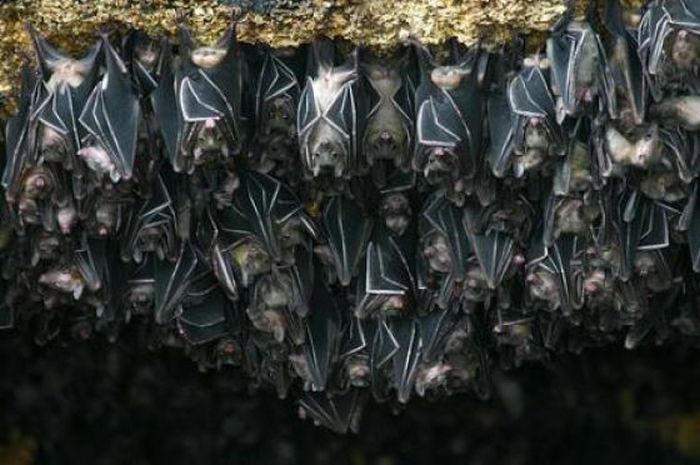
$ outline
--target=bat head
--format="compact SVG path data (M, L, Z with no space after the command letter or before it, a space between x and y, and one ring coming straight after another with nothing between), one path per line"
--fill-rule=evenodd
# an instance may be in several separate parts
M681 71L695 71L700 63L700 35L684 29L682 29L668 35L667 40L666 48L673 64Z
M294 101L289 95L279 95L263 103L263 116L261 124L262 135L269 136L275 134L292 139L296 134L295 130L296 106Z
M204 123L201 123L198 129L197 135L193 151L194 161L195 165L201 165L213 162L222 158L227 158L229 154L229 148L217 121L208 118Z
M364 143L364 149L365 155L370 165L374 163L374 160L394 160L396 165L400 165L407 155L407 138L406 133L398 119L386 116L384 121L381 120L381 113L378 113L369 123Z
M661 155L661 143L658 124L653 123L646 126L639 140L635 143L633 156L631 162L632 166L642 167L646 167L657 162Z
M57 220L61 233L65 235L70 234L71 231L77 220L77 212L74 206L69 204L69 205L59 208L57 212Z
M368 387L370 383L370 369L367 357L357 356L350 356L346 362L345 369L349 384L356 387Z
M555 309L561 307L561 302L559 290L560 285L558 277L553 273L543 268L538 268L527 274L526 279L530 295L534 298L548 303L550 309Z
M453 90L459 87L463 79L469 72L462 67L451 65L445 66L438 66L431 71L430 77L432 82L438 87L444 90Z
M411 221L412 215L412 210L408 197L403 193L391 193L383 197L381 201L380 210L381 214L384 219L385 224L390 230L399 235L403 234Z
M42 199L47 197L52 193L56 186L56 182L54 177L50 171L43 165L30 168L23 181L23 193L25 196L37 199Z
M232 249L231 254L234 261L241 275L242 285L247 288L253 281L255 277L270 270L271 260L269 255L258 241L251 239L246 239Z
M58 258L61 241L59 237L49 232L41 230L41 231L37 233L34 243L34 253L39 260L52 260Z
M192 63L201 68L209 69L215 67L221 63L227 54L227 49L225 48L209 46L204 46L194 49L190 54L190 58Z
M345 146L339 139L339 134L325 122L321 122L315 137L313 137L309 147L310 153L310 169L315 177L319 176L323 173L330 173L334 177L338 178L344 176L347 168L349 155Z
M18 207L18 211L21 218L24 223L29 224L38 224L41 219L39 211L39 207L37 202L34 198L23 196L19 198Z
M61 163L65 161L69 152L69 143L66 135L59 132L47 125L41 124L39 131L39 137L40 141L39 148L39 157L45 161Z
M440 232L434 231L426 238L423 248L423 256L427 259L430 269L438 273L450 273L452 266L452 259L449 242L446 236Z
M131 309L134 314L141 315L149 314L153 307L154 299L154 282L145 280L130 283L130 286L127 292L127 300Z
M426 148L428 154L426 163L423 169L423 173L426 180L431 186L440 186L450 184L455 174L460 172L460 167L459 158L453 147L439 146L431 146Z

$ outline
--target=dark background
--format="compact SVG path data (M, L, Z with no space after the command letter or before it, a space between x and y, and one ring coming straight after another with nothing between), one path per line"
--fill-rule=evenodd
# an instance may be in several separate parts
M545 364L535 364L495 374L492 398L484 402L469 394L431 401L415 398L407 406L367 403L359 434L337 435L298 418L294 395L280 401L271 391L248 393L242 377L233 368L201 374L180 350L170 349L150 352L127 334L114 344L99 340L82 343L54 343L41 348L9 331L0 334L0 465L43 464L285 464L382 465L424 463L502 464L549 463L633 463L640 464L693 463L700 455L700 351L677 344L666 347L644 347L635 351L613 348L588 350L581 355L564 355Z

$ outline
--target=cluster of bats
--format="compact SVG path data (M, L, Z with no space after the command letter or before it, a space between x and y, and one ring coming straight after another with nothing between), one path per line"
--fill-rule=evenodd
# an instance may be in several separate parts
M182 18L178 46L135 31L117 40L104 34L81 60L55 49L29 27L40 66L25 68L19 111L7 124L2 175L0 254L2 266L0 326L26 328L41 344L61 335L85 339L98 331L113 339L135 318L149 346L179 346L203 368L234 364L256 385L273 385L281 397L298 390L303 413L338 432L354 427L364 398L405 402L413 395L450 393L470 389L487 397L491 367L517 365L562 351L620 341L631 349L647 338L700 336L700 207L700 3L692 0L658 0L638 14L627 14L614 0L580 18L569 12L553 29L544 51L526 55L522 39L495 51L452 43L440 54L412 41L384 58L360 48L343 57L334 43L322 38L303 48L279 49L237 43L233 24L217 45L198 45Z

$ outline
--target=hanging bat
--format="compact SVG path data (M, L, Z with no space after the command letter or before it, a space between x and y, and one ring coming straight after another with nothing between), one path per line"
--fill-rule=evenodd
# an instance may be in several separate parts
M611 117L617 113L616 101L606 99L612 92L613 83L604 48L600 38L587 19L579 20L573 19L570 12L556 27L547 41L546 52L551 68L554 94L559 98L557 105L557 119L560 124L567 116L576 117L583 112L596 115L607 110Z
M392 361L399 349L399 343L386 318L364 319L363 326L368 346L370 375L370 383L373 395L378 400L385 400L389 394L390 382L392 375L393 365Z
M394 236L390 230L383 225L377 225L374 230L372 236L367 244L364 271L358 279L355 314L359 318L364 318L370 315L386 317L395 316L404 317L424 309L416 308L417 304L418 283L416 279L415 259L416 255L417 237L416 227L402 236Z
M661 101L667 92L675 93L679 92L697 94L700 89L697 82L698 74L697 69L700 62L700 10L695 2L688 0L664 0L652 3L644 14L639 26L639 47L638 51L654 101Z
M362 140L362 149L366 163L372 168L382 160L388 160L395 167L405 172L410 170L410 163L414 140L414 101L415 85L407 69L410 64L410 49L399 58L394 58L388 61L365 57L360 64L363 75L367 81L368 107L367 121Z
M240 185L234 194L232 206L223 210L218 216L221 231L227 234L233 242L252 241L262 246L265 253L275 262L293 262L295 247L304 243L308 237L313 237L318 233L311 221L303 211L300 202L287 186L267 175L251 171L240 172ZM225 244L227 248L231 245Z
M430 281L433 274L439 278L437 294L437 302L441 309L447 307L455 283L461 281L466 278L468 262L473 253L469 241L466 228L463 223L463 210L439 195L433 195L427 201L420 216L419 227L422 267L419 273L419 288L425 289Z
M168 188L162 176L158 176L155 180L153 195L148 199L132 209L126 221L120 244L122 260L126 262L133 260L137 263L142 262L144 254L154 252L160 260L175 260L178 252L177 221L175 207Z
M256 150L256 163L260 165L260 169L267 170L274 166L282 173L294 176L294 168L298 163L297 114L302 88L305 59L305 49L297 48L272 49L266 47L263 52L263 62L258 75L255 97L255 138L259 146Z
M556 120L555 102L547 79L544 73L546 66L538 55L533 58L527 59L524 67L507 85L505 93L494 92L488 100L489 133L491 142L488 151L488 160L495 177L504 177L511 169L515 177L521 177L528 171L537 168L554 156L560 156L565 153L565 149L562 132Z
M536 299L546 302L549 310L561 309L563 315L568 316L575 310L580 309L583 304L583 260L585 253L585 241L575 235L563 235L549 246L545 244L541 232L529 251L526 280L530 294Z
M605 7L605 19L604 23L611 37L608 45L607 60L612 80L610 85L606 90L611 93L607 97L607 101L618 101L613 107L618 111L612 117L621 120L624 126L640 125L645 119L648 95L647 82L644 78L644 69L638 53L637 31L630 31L624 23L619 0L607 0Z
M436 66L428 50L418 46L421 70L420 82L415 94L416 122L416 141L412 164L414 170L423 174L427 182L458 203L463 202L463 195L472 191L469 183L473 181L482 165L482 131L485 115L485 95L484 70L488 63L488 55L476 47L463 56L453 56L454 65Z
M82 59L77 60L52 47L29 26L28 31L33 41L39 63L42 83L37 89L33 97L30 119L29 148L32 162L41 161L60 163L66 169L70 171L79 169L77 165L77 153L83 146L82 140L89 133L84 126L79 123L80 116L93 90L100 80L99 73L104 54L102 40L95 44Z
M244 66L236 38L234 22L229 26L221 40L213 46L196 46L187 25L181 21L179 25L180 43L180 65L173 71L166 69L162 76L160 86L152 93L153 105L157 119L161 124L161 130L174 171L191 174L197 166L210 163L227 161L242 150L244 134L241 123L241 97Z
M105 74L95 87L85 103L79 118L80 123L89 135L77 153L89 168L97 174L98 178L107 175L112 182L131 179L133 172L138 126L141 115L138 95L133 88L131 79L126 66L109 42L105 33L102 38L106 70Z
M302 162L307 178L317 178L323 174L335 178L348 178L359 173L362 169L360 158L360 143L366 111L359 72L357 51L353 52L349 60L341 66L334 66L334 52L332 42L326 39L318 39L311 44L309 64L310 72L300 98L297 120L297 130Z
M171 65L171 44L164 38L156 41L140 30L130 31L122 45L125 63L129 69L133 80L138 90L140 97L144 98L149 96L159 85L166 68Z
M478 232L478 221L479 221L477 209L472 206L466 208L463 219L464 223L464 227L467 231L467 235L471 249L475 255L484 274L489 289L496 289L499 285L515 260L515 242L512 235L502 232L495 231L487 232Z

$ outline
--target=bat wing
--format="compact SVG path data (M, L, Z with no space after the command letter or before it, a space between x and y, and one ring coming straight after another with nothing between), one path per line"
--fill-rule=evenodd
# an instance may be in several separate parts
M172 263L168 261L157 261L155 264L155 274L154 313L155 321L159 324L165 324L173 318L177 306L185 296L192 277L199 262L196 252L191 244L186 244L181 250L178 258L176 262Z
M230 304L225 295L220 289L216 288L204 295L200 302L190 305L184 306L182 311L176 318L178 328L180 332L190 344L198 345L213 341L229 334L227 315L227 309Z
M689 202L687 209L687 213L683 212L689 217L686 221L687 225L687 237L693 270L696 272L700 272L700 206L697 205L700 200L700 190L697 180L693 185Z
M17 113L8 120L5 130L5 145L4 164L2 178L2 185L5 189L7 197L14 197L19 185L21 175L30 159L29 148L29 117L31 113L32 96L37 90L38 83L33 71L26 64L22 70L22 88L19 100L19 108Z
M337 303L324 284L318 283L311 300L313 310L306 320L306 342L304 348L304 353L311 377L312 388L315 392L325 390L331 366L336 359L339 349L341 334L341 319Z
M395 237L382 225L378 225L374 230L372 239L368 243L366 251L366 292L372 294L406 295L416 288L414 276L412 259L415 254L415 240L403 240L399 237Z
M447 337L458 322L458 315L454 308L437 309L419 318L418 323L418 327L420 335L422 351L421 358L423 362L432 362L436 361L442 357L444 353L444 347Z
M498 177L504 177L510 165L511 156L513 151L513 143L516 132L515 127L516 122L509 105L507 97L501 93L493 93L489 99L487 110L489 126L489 138L488 158L489 164L494 175Z
M391 328L399 345L399 347L393 359L393 382L396 389L399 402L405 403L409 400L414 384L421 355L421 341L416 322L411 319L403 319L391 321Z
M158 86L150 95L151 103L164 143L169 158L173 163L179 152L179 148L177 142L180 137L179 135L182 130L183 121L178 108L175 91L175 77L169 65L165 66Z
M544 117L554 121L555 117L554 107L555 103L546 78L538 66L533 66L525 69L512 80L508 87L508 93L509 101L512 111L517 114L524 117Z
M429 229L436 230L443 234L447 237L452 257L452 273L453 278L458 280L463 278L466 271L464 266L472 252L462 218L463 213L461 209L442 197L433 196L426 204L422 213L422 217L426 222Z
M551 66L553 82L557 92L561 97L567 113L572 113L576 110L572 96L571 87L573 80L570 74L572 67L575 50L575 45L566 33L564 28L561 30L553 32L551 37L547 40L546 53Z
M109 42L106 36L103 36L103 47L105 51L106 73L87 100L79 119L84 128L97 139L107 151L123 179L131 179L133 169L140 112L139 98L132 87L132 83L125 65Z
M307 393L299 400L299 404L310 417L317 423L339 434L344 434L350 431L357 431L359 426L359 420L364 404L364 397L361 391L357 389L353 389L347 393L343 394L330 395L325 393Z
M360 126L360 110L362 106L360 101L364 99L363 95L360 89L360 80L356 77L342 85L332 102L323 112L322 118L341 135L341 138L347 146L347 152L350 156L350 167L353 171L358 168L358 140L361 133Z
M268 50L265 55L256 90L256 118L258 124L266 118L262 113L265 103L279 96L285 96L289 98L291 102L297 103L301 92L300 84L294 71L280 58L275 55L274 51Z
M338 196L330 199L325 208L323 215L323 225L326 231L328 243L331 250L340 282L345 286L349 285L352 278L356 273L358 265L363 255L373 227L373 220L363 212L362 208L355 202L343 197Z
M494 289L499 286L511 262L514 251L514 241L511 235L497 231L482 233L472 233L469 235L471 247L475 254L483 271L487 277L489 288Z

